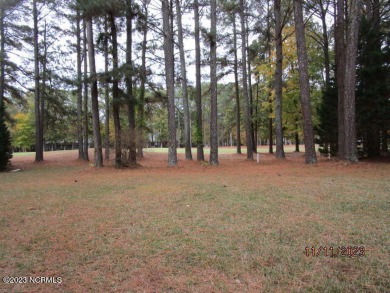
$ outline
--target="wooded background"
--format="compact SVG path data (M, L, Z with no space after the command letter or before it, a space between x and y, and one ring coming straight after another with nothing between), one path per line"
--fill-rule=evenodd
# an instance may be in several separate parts
M235 145L239 154L246 145L247 159L252 159L258 145L268 144L270 154L275 150L276 157L284 159L284 144L294 142L298 152L301 141L305 143L305 163L317 162L315 144L322 153L355 163L359 158L386 155L389 149L390 117L390 41L390 2L377 0L245 1L120 0L110 1L85 0L71 1L42 0L22 1L0 1L0 167L4 169L12 155L12 151L36 151L36 161L42 161L44 150L62 149L70 146L79 148L79 159L88 160L88 147L95 147L93 163L102 168L103 161L110 159L110 148L114 149L115 166L133 166L143 155L142 149L146 146L168 147L168 166L177 165L177 147L185 147L185 159L193 160L192 147L196 147L196 160L205 161L204 146L210 146L210 164L218 164L218 146Z

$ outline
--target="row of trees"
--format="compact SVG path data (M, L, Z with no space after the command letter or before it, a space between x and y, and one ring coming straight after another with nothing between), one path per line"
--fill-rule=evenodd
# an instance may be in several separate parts
M259 137L268 136L271 153L275 134L276 157L284 158L284 142L286 135L293 135L298 146L303 135L306 163L316 163L315 137L322 146L322 151L352 162L358 160L358 143L363 145L362 155L375 155L388 150L389 112L389 9L385 1L341 0L284 1L280 0L244 1L138 1L134 0L94 1L80 0L65 4L60 1L1 1L1 21L2 101L22 105L25 80L35 80L34 90L36 162L43 160L44 138L51 118L59 109L72 108L75 123L80 159L87 160L91 119L95 166L103 166L103 146L106 150L104 157L109 160L110 143L114 144L116 166L134 166L142 155L142 148L153 123L149 111L154 110L154 117L165 115L169 166L177 165L177 134L178 122L182 122L182 136L186 159L192 159L191 146L197 146L197 160L204 160L205 127L209 132L210 164L218 164L218 147L221 143L221 127L234 135L238 153L241 153L241 140L247 146L247 159L253 159ZM96 57L104 60L104 68L96 69ZM233 82L220 82L223 76L231 74ZM187 75L193 69L195 77L193 87ZM22 18L26 10L32 11L32 20ZM74 100L76 107L67 107L65 100ZM19 54L19 61L13 63L10 54ZM31 64L35 65L24 70L20 63ZM187 50L189 41L193 46L193 50ZM69 23L69 27L61 27L60 23ZM58 108L48 106L58 103ZM34 44L28 52L28 44Z

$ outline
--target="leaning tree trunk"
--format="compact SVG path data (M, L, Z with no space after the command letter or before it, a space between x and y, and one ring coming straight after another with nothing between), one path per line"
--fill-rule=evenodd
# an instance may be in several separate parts
M195 52L196 82L195 98L196 106L196 122L195 135L195 139L197 146L197 161L204 161L203 137L202 106L201 80L201 65L200 42L200 33L199 8L199 4L198 0L194 0L194 9L195 31Z
M247 59L246 52L246 31L245 27L244 4L244 0L240 0L240 17L241 23L242 55L242 64L243 86L243 95L244 99L245 119L246 138L247 150L247 159L253 160L253 151L252 130L252 123L250 99L248 90L247 67L246 69L247 62L246 57Z
M187 78L185 57L183 36L182 19L180 0L176 0L176 14L178 30L178 42L180 54L181 75L182 93L183 100L184 124L184 130L185 152L185 156L186 160L192 160L191 143L190 115L188 100L187 82Z
M83 154L83 146L82 111L82 72L81 49L81 29L80 25L81 19L80 11L77 9L76 22L76 37L77 41L76 45L77 63L77 124L78 146L78 159L80 160L84 159Z
M39 52L38 33L39 35L38 28L38 17L37 4L37 0L33 0L33 14L34 28L33 32L34 38L34 64L35 68L34 72L35 86L35 125L36 131L35 136L36 140L35 147L35 161L38 162L43 161L43 143L42 136L43 131L41 121L42 117L41 116L42 113L41 108L40 83L39 85L40 78L39 65Z
M87 43L86 26L86 22L84 18L83 23L83 49L84 71L84 78L83 82L84 86L83 109L83 142L84 140L83 158L84 160L89 161L89 156L88 152L89 146L89 131L88 98L88 72Z
M168 100L168 166L176 166L177 164L176 134L175 115L174 90L174 71L173 73L174 65L174 50L173 46L174 42L170 22L171 8L168 0L162 0L163 25L164 37L164 49L165 63L166 81L166 85Z
M122 158L122 140L121 135L120 112L119 86L118 73L118 49L117 34L117 30L116 26L115 19L111 12L109 15L111 29L112 45L113 70L112 80L113 82L112 94L113 98L113 113L115 136L115 166L119 167L123 166L121 156Z
M350 4L350 12L349 14L350 20L347 31L347 44L346 48L345 71L344 82L345 80L344 93L344 116L345 138L345 160L352 162L358 162L357 150L356 129L355 99L356 85L356 65L358 45L359 22L361 6L361 0L353 0Z
M218 122L217 118L218 114L217 103L217 52L216 34L217 36L216 27L217 20L216 11L216 0L211 0L211 22L210 55L210 101L211 105L210 118L210 165L219 165L218 158Z
M95 151L94 153L95 161L94 163L95 167L103 167L102 145L101 140L100 125L99 114L98 95L97 78L96 74L95 57L95 50L93 40L93 33L92 18L86 18L86 24L87 32L89 60L90 70L91 90L92 112L93 131L94 143L94 147Z
M241 122L240 99L239 95L239 90L238 69L238 64L237 43L237 34L236 21L235 14L233 11L232 15L233 29L233 33L234 65L234 69L235 87L236 109L236 117L237 139L237 154L241 154Z
M275 40L276 56L275 79L275 115L276 137L276 158L285 158L283 139L282 111L282 86L283 88L282 79L283 62L282 43L282 30L281 7L281 0L275 0L274 8L275 20Z
M305 163L309 164L316 163L317 161L315 149L314 136L311 114L310 97L310 88L308 68L308 60L306 48L305 33L304 29L303 12L302 4L301 0L294 0L294 12L296 36L297 53L298 57L299 74L301 109L303 120L305 151Z
M128 166L134 166L137 164L136 151L136 131L135 108L135 100L133 96L132 66L132 20L133 16L132 11L132 0L127 0L126 21L126 33L127 37L126 42L126 62L129 72L126 76L125 80L126 84L127 92L127 104L128 112L129 136L130 136L129 141L128 151L129 151L127 163Z

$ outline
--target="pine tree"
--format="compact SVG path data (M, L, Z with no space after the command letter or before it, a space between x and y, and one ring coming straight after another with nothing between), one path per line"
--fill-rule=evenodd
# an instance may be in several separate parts
M316 163L317 161L314 142L314 134L313 130L311 113L310 100L310 88L308 68L308 62L307 51L305 41L305 35L302 3L300 0L296 0L294 3L294 13L296 33L296 40L298 57L299 73L300 85L301 107L304 124L305 152L305 163Z
M275 30L275 41L276 55L275 78L275 115L276 137L276 158L285 158L284 147L283 143L282 110L282 101L283 79L283 57L282 48L283 44L282 36L283 24L281 6L281 0L275 0L274 3Z
M322 96L322 100L317 110L318 117L319 119L319 123L316 128L316 134L320 137L318 141L320 145L319 151L324 154L334 156L336 156L338 152L338 127L337 120L338 98L338 91L335 79L330 79L329 86L323 90Z
M177 164L176 134L175 113L174 92L174 53L173 55L174 47L173 49L174 42L172 33L171 28L171 18L172 8L168 0L163 0L162 3L163 25L164 35L164 53L165 61L166 81L166 85L168 101L168 131L169 135L168 144L168 166L176 166Z
M204 161L203 137L202 108L202 96L201 73L201 59L200 36L200 25L199 4L198 0L194 0L194 5L195 39L195 53L196 83L196 87L195 85L196 91L195 97L196 109L196 122L195 126L196 131L194 140L197 145L197 161Z
M241 31L242 49L241 47L242 53L242 83L244 103L245 115L246 145L247 143L247 160L253 160L253 147L252 126L251 103L248 87L247 60L246 38L245 21L245 10L244 1L242 0L240 2L240 11Z
M381 9L379 1L377 0L372 2L371 6L366 7L366 13L364 13L360 27L359 48L357 78L356 118L357 122L357 134L363 143L363 148L359 154L369 157L379 156L381 151L386 149L386 147L381 147L381 131L383 136L383 130L388 128L388 120L390 116L390 103L388 99L389 86L388 82L389 70L386 60L390 57L388 50L388 44L385 44L385 28L382 27L380 13Z
M218 156L218 122L217 115L218 117L217 96L217 42L216 38L217 30L216 0L212 0L210 4L211 6L210 18L211 20L211 25L210 56L210 106L211 110L210 129L210 165L219 165Z

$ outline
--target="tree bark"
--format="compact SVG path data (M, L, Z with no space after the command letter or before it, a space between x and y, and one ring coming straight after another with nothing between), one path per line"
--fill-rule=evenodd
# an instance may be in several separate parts
M235 12L232 13L233 33L233 38L234 60L234 68L235 88L236 110L236 117L237 139L237 154L241 154L241 121L240 96L239 89L238 68L237 39L237 34L236 21Z
M81 17L80 12L77 8L76 15L76 44L77 66L77 124L78 146L78 160L84 160L83 151L83 135L82 114L82 98L83 100L82 91L82 72L81 49L81 26L80 28Z
M35 95L35 125L36 131L35 136L36 140L35 147L35 162L39 162L43 161L43 146L42 135L43 131L41 121L42 118L41 115L42 114L41 107L40 81L39 63L39 49L38 38L39 34L38 29L38 17L37 4L37 0L33 0L33 16L34 28L33 32L34 36L34 63L35 71L34 69L35 89L34 93Z
M361 6L361 0L353 0L350 4L350 20L347 31L347 44L346 48L345 71L344 82L345 80L344 95L344 112L345 142L345 160L352 162L358 162L357 150L356 127L355 101L356 83L356 65L358 44L359 22Z
M251 124L252 134L251 132L252 140L253 152L257 152L257 143L255 132L255 125L253 120L254 106L253 94L252 81L251 59L249 47L249 30L248 17L244 15L245 19L245 31L246 37L247 65L248 73L247 77L248 83L248 89L250 110Z
M268 125L269 135L269 153L273 155L273 121L272 116L273 110L272 103L273 103L272 99L271 92L269 92L269 106L270 104L269 115ZM267 20L267 39L268 55L269 63L271 63L271 54L272 56L271 47L271 23L270 18L271 20L271 15L270 0L267 0L267 11L268 15Z
M344 95L345 61L345 10L344 8L345 4L345 0L337 0L337 5L335 32L335 47L336 71L338 94L338 156L341 160L345 158L345 137L344 114Z
M211 8L210 15L211 13L211 19L210 36L211 34L210 43L210 101L211 105L210 120L210 165L219 165L218 156L218 122L217 118L218 114L217 103L217 43L217 36L216 25L217 21L216 10L216 0L211 0L210 4Z
M126 21L126 37L127 35L126 44L126 63L128 67L129 71L125 79L127 91L127 99L128 117L128 121L130 134L129 145L128 149L129 153L127 164L129 166L134 166L137 164L136 147L136 131L135 108L135 100L133 95L132 64L132 20L133 16L132 9L132 0L127 0ZM142 66L145 66L144 62ZM147 19L147 13L146 16Z
M40 97L41 101L40 110L40 115L41 119L40 120L41 136L42 148L44 152L45 150L44 135L44 130L45 108L45 102L47 93L46 92L47 69L47 24L45 19L44 23L43 40L43 46L42 67L42 75L41 90Z
M119 86L118 73L118 53L117 30L114 16L111 12L109 15L110 24L111 28L112 46L113 70L112 80L113 84L112 92L113 100L113 114L115 134L115 167L120 167L123 165L122 160L122 139L121 134L120 111Z
M319 0L321 20L323 33L323 44L324 58L325 78L325 87L327 90L330 86L330 64L329 45L329 39L326 20L327 13L327 9L325 9L323 5L324 5L322 0Z
M201 83L201 65L200 42L200 35L199 4L198 0L194 0L194 9L195 31L195 52L196 82L195 97L196 107L196 122L195 137L195 141L197 145L197 161L204 161L203 136L202 100Z
M259 88L260 78L261 77L257 76L256 87L256 97L254 113L255 113L254 128L254 135L255 133L254 139L254 143L256 147L256 151L257 153L257 148L259 141L258 132L259 134L259 118L258 120L259 114L259 104L260 92Z
M281 0L275 0L274 3L275 27L275 40L276 56L275 79L275 114L276 136L276 158L285 158L283 139L282 111L282 86L283 88L282 79L282 71L283 67L282 62L283 62L282 43L282 30L281 7Z
M143 34L142 48L141 59L141 63L140 86L140 90L138 110L138 130L137 128L138 138L137 147L138 151L137 154L139 158L143 158L143 143L144 145L143 136L143 132L145 125L144 111L145 97L146 72L146 60L147 38L148 29L147 27L148 11L146 2L144 2L144 10L145 18L142 26Z
M184 136L185 152L185 156L186 160L192 160L191 141L190 117L190 113L188 101L187 81L186 64L185 57L183 36L182 19L180 0L175 0L176 4L176 14L178 30L178 41L180 56L181 74L182 96L183 100L184 124Z
M83 23L83 49L84 71L84 80L83 82L84 86L83 109L83 137L84 143L83 156L84 160L89 161L89 156L88 152L89 146L89 130L88 107L88 72L87 43L86 26L86 22L84 18Z
M306 48L302 3L301 0L294 0L294 13L295 23L297 52L298 58L299 73L300 93L301 109L304 125L303 124L304 132L305 154L305 163L310 164L316 163L317 161L315 149L314 136L311 113L310 98L310 88L308 68L308 60Z
M173 47L174 43L173 37L171 29L170 16L172 12L170 5L168 0L162 0L163 25L164 37L164 49L165 63L166 81L166 85L168 100L168 166L176 166L177 164L176 134L175 115L174 90L174 71L173 73L174 65L174 51Z
M244 107L245 113L245 123L246 133L247 155L247 159L253 160L253 151L252 130L251 104L249 95L248 88L247 67L246 69L247 62L246 57L247 59L246 52L246 38L245 17L244 13L245 8L243 0L240 0L240 12L241 28L242 50L242 64L243 86Z
M300 144L299 138L299 134L297 130L295 133L295 152L300 152L299 144Z
M110 159L110 129L109 125L110 121L110 109L109 86L109 61L108 34L108 20L105 16L104 31L104 33L105 31L103 43L104 41L104 45L105 75L104 85L105 89L105 124L105 160L108 162Z
M93 33L92 18L88 17L86 20L87 35L88 43L88 50L90 71L91 89L92 111L93 132L94 142L94 153L95 161L94 163L95 167L103 167L102 146L101 140L100 125L99 114L98 95L97 78L96 74L95 57L95 52L93 38Z

